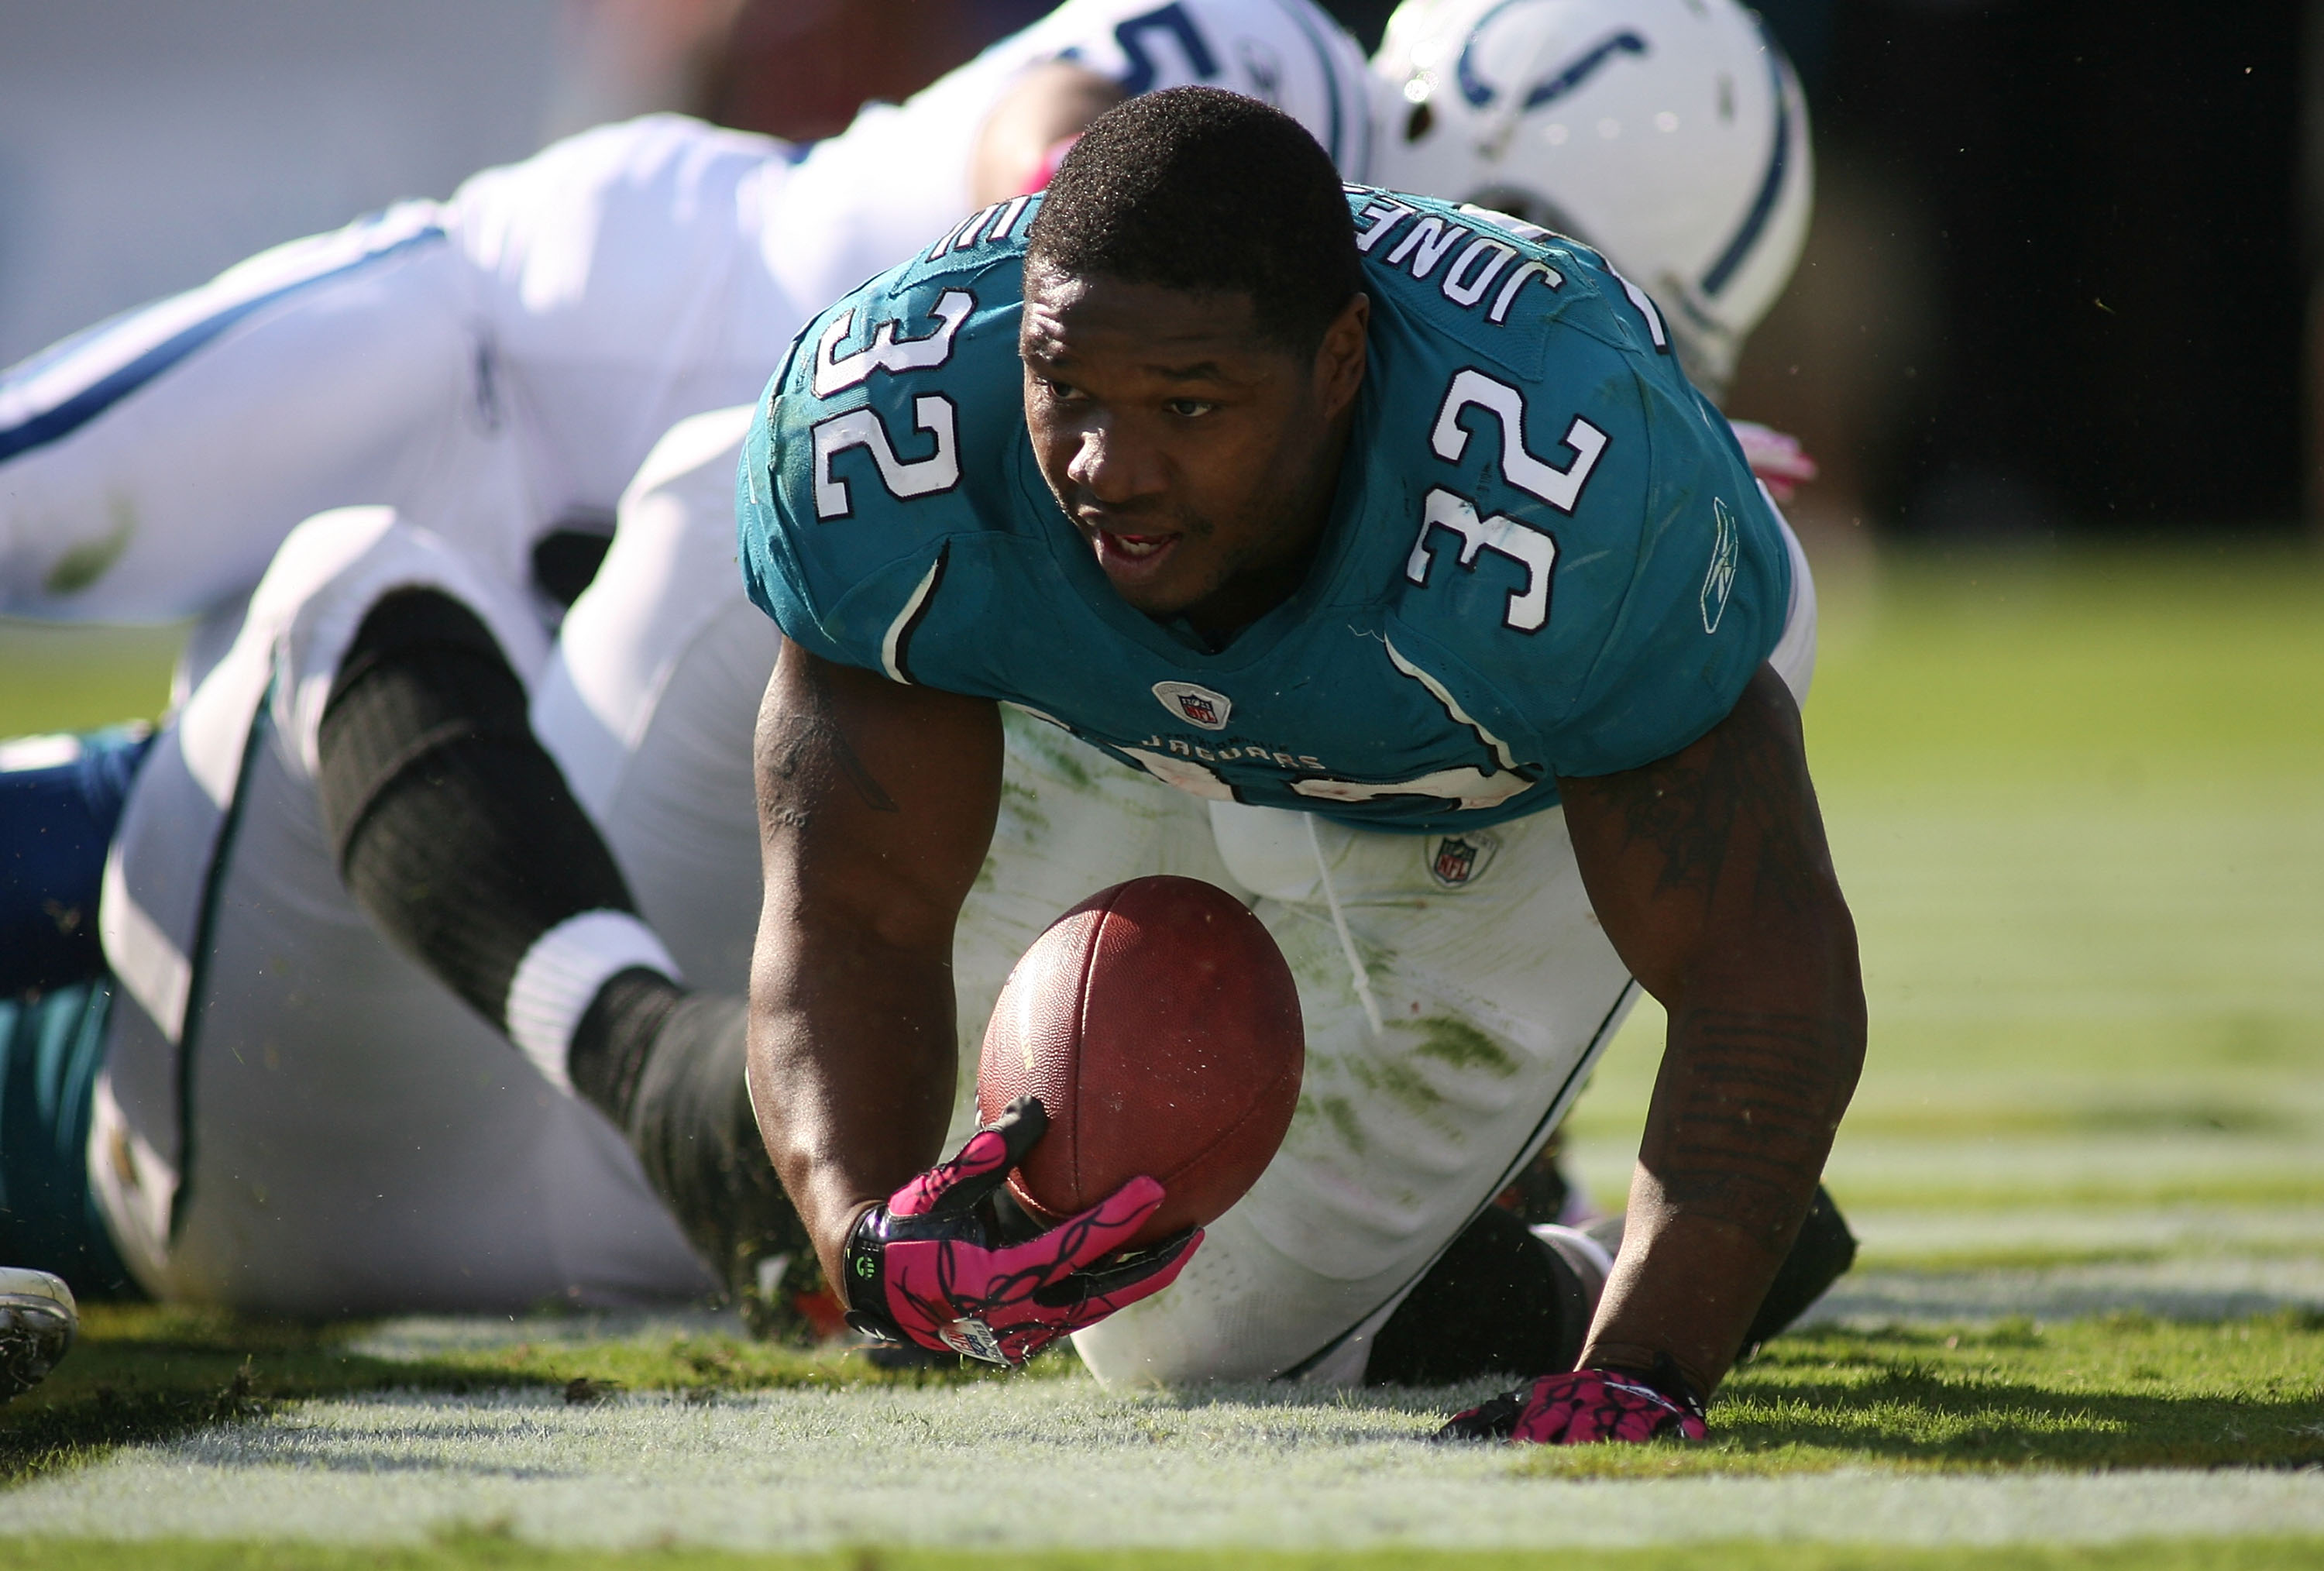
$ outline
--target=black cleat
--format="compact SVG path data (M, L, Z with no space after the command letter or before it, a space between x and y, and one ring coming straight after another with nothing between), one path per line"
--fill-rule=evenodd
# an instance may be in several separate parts
M4 1402L38 1384L70 1350L78 1330L77 1307L71 1291L60 1279L45 1272L22 1268L0 1267L0 1402Z

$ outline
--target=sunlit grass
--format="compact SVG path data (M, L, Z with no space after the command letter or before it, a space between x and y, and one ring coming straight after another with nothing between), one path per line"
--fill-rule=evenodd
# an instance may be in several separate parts
M1305 1553L1258 1550L1070 1550L852 1549L807 1555L746 1553L686 1548L628 1550L549 1548L528 1544L488 1527L446 1536L426 1546L354 1548L337 1546L257 1544L179 1539L125 1543L32 1539L9 1546L25 1566L50 1571L1536 1571L1547 1562L1540 1551L1437 1550L1412 1548ZM1641 1549L1565 1548L1554 1564L1578 1571L2302 1571L2324 1559L2324 1539L2198 1539L2087 1547L1987 1546L1945 1548L1710 1542Z

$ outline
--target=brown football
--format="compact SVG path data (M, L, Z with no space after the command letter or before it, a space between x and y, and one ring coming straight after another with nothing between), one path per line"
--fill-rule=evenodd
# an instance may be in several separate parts
M1019 960L999 997L982 1046L978 1087L980 1113L988 1123L1019 1095L1038 1095L1048 1115L1048 1130L1008 1182L1016 1200L1042 1220L1060 1220L1102 1200L1130 1178L1147 1174L1166 1187L1166 1201L1133 1243L1140 1245L1216 1219L1251 1187L1279 1148L1298 1098L1304 1065L1304 1030L1295 983L1280 951L1260 921L1233 896L1205 882L1176 876L1148 876L1103 890L1056 919Z

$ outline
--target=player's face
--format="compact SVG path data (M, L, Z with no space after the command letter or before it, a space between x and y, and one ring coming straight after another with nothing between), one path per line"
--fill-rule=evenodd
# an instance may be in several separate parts
M1099 277L1067 277L1028 271L1021 332L1027 425L1044 477L1123 600L1151 617L1185 616L1204 633L1221 635L1243 626L1295 590L1327 516L1353 399L1362 374L1368 301L1357 295L1312 357L1273 345L1259 334L1251 300L1239 293L1198 294Z

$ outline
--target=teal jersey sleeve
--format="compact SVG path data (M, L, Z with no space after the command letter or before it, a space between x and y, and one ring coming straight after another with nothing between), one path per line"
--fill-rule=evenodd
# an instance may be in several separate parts
M1609 595L1591 621L1604 637L1572 708L1550 739L1550 766L1559 774L1591 777L1637 767L1679 751L1719 724L1784 633L1791 596L1791 564L1772 506L1751 475L1725 420L1689 386L1663 386L1641 377L1644 437L1650 448L1645 503L1628 561L1628 579L1618 599Z
M768 388L740 460L737 482L738 550L748 593L793 642L826 659L907 679L902 662L916 613L932 601L955 538L1007 527L1019 513L1016 456L1023 442L1017 334L1019 263L1010 238L1030 204L1022 199L982 211L916 257L860 287L804 328Z
M1778 522L1722 416L1683 378L1656 306L1589 248L1493 215L1391 193L1357 191L1357 220L1375 298L1374 358L1382 409L1368 439L1385 458L1382 495L1398 495L1418 522L1395 616L1415 665L1424 646L1463 682L1440 678L1510 756L1550 774L1597 775L1636 767L1680 750L1722 719L1782 633L1790 603L1790 559Z

